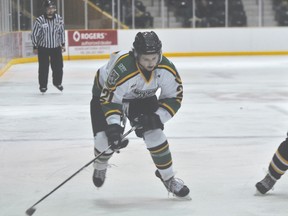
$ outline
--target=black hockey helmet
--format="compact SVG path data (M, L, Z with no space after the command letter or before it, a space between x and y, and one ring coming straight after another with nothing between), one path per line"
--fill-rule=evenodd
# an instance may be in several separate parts
M44 0L42 5L44 9L51 7L55 7L56 9L56 5L54 1L52 0Z
M52 0L44 0L42 6L48 18L52 18L54 15L56 11L56 5L54 1Z
M135 56L137 56L143 54L157 54L162 55L162 44L156 33L153 31L149 31L151 32L138 32L136 35L134 43L133 41L134 52Z

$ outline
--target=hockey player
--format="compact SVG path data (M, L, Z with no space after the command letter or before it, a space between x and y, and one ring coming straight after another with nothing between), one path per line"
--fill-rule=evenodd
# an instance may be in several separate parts
M271 190L275 184L277 180L279 180L288 168L288 138L286 138L286 140L282 142L279 146L277 150L274 154L272 159L269 165L269 169L268 173L263 180L262 180L256 184L256 187L258 191L262 194L264 194Z
M189 193L189 188L180 180L175 178L172 165L172 158L167 139L163 131L164 126L163 124L173 117L180 107L183 95L183 89L181 79L174 65L164 56L162 56L162 44L155 32L138 32L135 38L132 51L121 51L111 54L110 60L97 71L94 82L93 91L93 97L91 101L91 116L95 145L94 151L96 156L110 145L111 149L107 151L95 161L94 166L93 181L96 187L101 187L105 180L108 161L116 150L127 147L128 140L121 141L124 128L120 125L122 120L127 116L132 126L138 126L135 132L137 136L143 138L157 169L155 173L161 180L169 192L178 197L186 197ZM158 99L155 94L159 88L161 92Z

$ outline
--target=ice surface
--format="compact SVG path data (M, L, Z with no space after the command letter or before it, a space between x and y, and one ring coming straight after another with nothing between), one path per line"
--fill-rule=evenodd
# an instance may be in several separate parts
M107 173L107 180L102 188L97 190L92 183L92 165L85 169L42 202L36 206L37 210L34 215L89 216L103 215L108 216L212 216L288 216L288 178L285 174L268 196L255 196L255 183L263 178L269 163L280 142L284 140L288 127L288 58L284 56L268 57L256 57L171 58L178 69L184 84L184 96L183 105L175 117L165 125L165 132L168 137L173 158L176 176L184 180L190 188L192 201L180 201L172 197L168 197L167 192L162 184L154 174L155 168L142 140L131 134L129 146L111 159L111 166ZM93 79L98 67L106 62L102 60L64 61L64 92L60 92L52 85L50 77L47 94L41 95L38 89L37 74L37 62L12 66L0 79L0 216L14 216L25 215L25 211L93 158L93 141L89 109Z

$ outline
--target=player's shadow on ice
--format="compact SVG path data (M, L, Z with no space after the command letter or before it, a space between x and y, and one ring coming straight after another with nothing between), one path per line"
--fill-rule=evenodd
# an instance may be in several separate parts
M166 210L170 208L171 206L171 209L180 204L178 203L181 202L190 202L187 200L180 200L171 196L172 197L162 198L154 198L148 197L144 198L139 197L135 198L136 197L124 197L120 198L118 197L114 199L109 198L105 199L98 199L94 200L94 205L98 208L109 209L109 211L113 210L117 211L121 210L124 211L134 209L150 211L153 210L166 209Z

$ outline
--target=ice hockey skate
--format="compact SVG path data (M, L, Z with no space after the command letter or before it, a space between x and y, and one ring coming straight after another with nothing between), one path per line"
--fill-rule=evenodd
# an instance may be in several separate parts
M189 189L185 184L184 186L184 182L181 180L173 177L168 180L164 181L161 176L160 172L157 169L155 173L160 180L161 180L168 191L168 192L173 194L175 196L179 198L187 200L191 200L191 198L189 195L190 190Z
M61 85L54 85L59 91L63 91L64 87Z
M48 89L44 87L40 87L39 89L42 94L44 94L47 90Z
M266 194L268 191L272 189L275 184L277 180L273 178L273 177L269 175L271 174L267 174L264 179L259 182L255 185L259 193L260 192L262 194Z
M96 169L94 169L92 180L93 178L93 181L94 185L98 188L102 186L104 183L106 177L106 173L107 169L100 170Z

